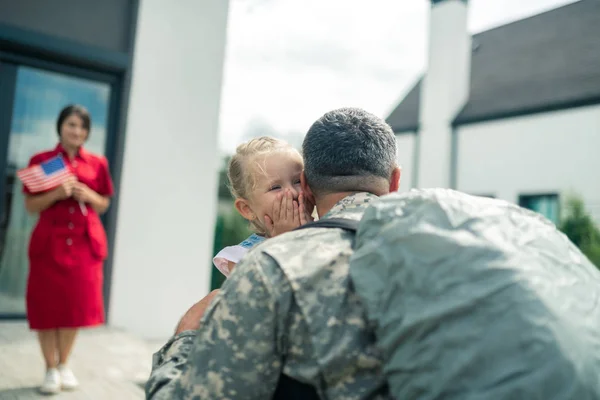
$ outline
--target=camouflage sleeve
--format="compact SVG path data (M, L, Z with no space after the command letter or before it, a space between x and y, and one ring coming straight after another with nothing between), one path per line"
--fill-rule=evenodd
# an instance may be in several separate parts
M265 265L272 271L277 270L274 260L258 251L249 253L238 265L223 286L220 294L214 300L211 308L204 317L188 358L188 364L181 377L177 382L173 398L194 400L207 399L268 399L273 397L282 368L282 333L286 329L282 326L288 313L291 299L290 290L283 292L281 288L289 285L273 284L264 271Z
M197 333L196 331L185 331L173 337L153 356L152 371L149 379L145 387L147 399L173 399L174 384L180 377L186 365L187 359Z

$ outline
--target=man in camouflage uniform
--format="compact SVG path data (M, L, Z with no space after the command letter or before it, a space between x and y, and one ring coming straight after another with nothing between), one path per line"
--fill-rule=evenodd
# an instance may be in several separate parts
M152 374L146 388L147 399L249 399L265 400L273 397L281 374L314 387L321 399L386 399L389 395L382 373L381 358L374 345L374 337L365 320L365 310L354 291L349 278L349 258L351 254L352 234L340 229L309 228L283 234L268 240L254 249L239 263L218 294L214 292L191 309L181 321L177 334L155 355ZM346 108L329 112L314 123L307 133L303 145L305 168L302 178L302 189L315 204L320 218L345 218L359 220L369 203L379 196L398 189L400 173L396 163L396 140L391 128L381 119L362 110Z

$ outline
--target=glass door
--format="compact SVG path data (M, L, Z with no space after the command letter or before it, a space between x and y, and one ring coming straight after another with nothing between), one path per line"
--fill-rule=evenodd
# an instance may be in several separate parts
M26 166L31 156L38 152L54 148L57 142L56 120L61 109L69 104L80 104L87 108L92 118L92 127L86 148L92 152L99 154L105 154L111 93L111 83L85 79L76 76L10 63L0 63L0 146L0 170L4 168L4 180L0 198L0 316L25 316L25 294L28 271L27 249L30 235L37 218L28 214L25 210L21 182L14 176L17 170Z

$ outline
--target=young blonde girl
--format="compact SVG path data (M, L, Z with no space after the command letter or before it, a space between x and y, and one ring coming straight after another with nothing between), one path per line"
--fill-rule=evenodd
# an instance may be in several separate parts
M300 153L286 142L270 137L263 136L251 140L238 146L228 165L228 176L230 192L235 199L235 207L239 214L248 221L254 233L240 244L224 248L213 258L213 264L227 277L233 268L250 249L266 239L291 230L312 220L311 214L314 206L306 203L305 198L300 189L300 178L303 168L303 161Z

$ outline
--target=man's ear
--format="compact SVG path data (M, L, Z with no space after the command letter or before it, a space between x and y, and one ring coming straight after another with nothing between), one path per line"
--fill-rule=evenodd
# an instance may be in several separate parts
M242 198L236 198L234 204L234 205L236 209L243 218L250 221L255 219L256 217L254 213L251 209L248 203L248 201Z
M307 200L313 204L317 204L316 203L313 192L312 191L308 185L306 177L304 172L303 170L300 177L301 189L305 196Z
M390 185L389 189L390 193L396 192L399 190L401 173L401 169L400 167L396 167L392 172L390 180Z

